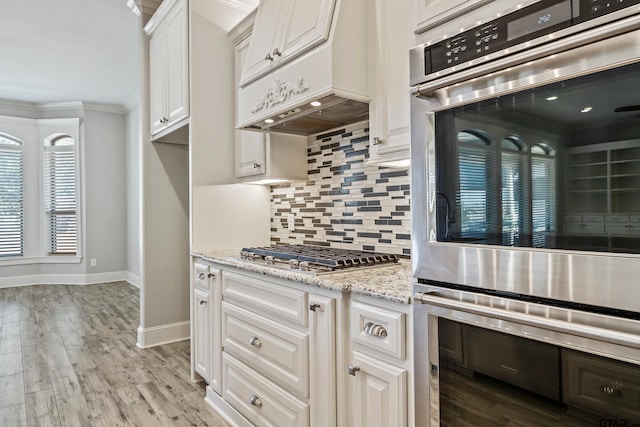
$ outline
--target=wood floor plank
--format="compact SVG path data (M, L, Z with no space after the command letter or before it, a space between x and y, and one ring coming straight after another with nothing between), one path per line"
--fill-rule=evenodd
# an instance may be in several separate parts
M80 394L63 399L56 399L60 420L63 426L84 426L93 425L88 406L83 395Z
M27 423L24 403L16 405L0 408L0 426L14 427L27 426Z
M32 425L46 424L55 425L60 425L56 400L55 396L52 389L48 389L26 394L26 401L25 403L27 424Z
M19 371L19 373L4 376L0 376L0 408L22 404L25 402L24 384L23 373Z
M53 390L48 364L44 362L27 367L24 371L25 394L31 393L43 390Z
M57 400L64 399L79 395L82 395L82 390L79 383L73 368L64 368L50 371L52 386Z
M7 353L0 353L0 376L12 375L23 371L22 352L18 351L19 352Z

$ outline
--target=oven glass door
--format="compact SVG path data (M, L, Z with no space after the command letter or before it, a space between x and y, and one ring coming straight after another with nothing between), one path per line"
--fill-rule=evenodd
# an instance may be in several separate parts
M436 239L441 242L606 252L640 253L640 89L640 64L637 63L586 75L435 112L436 204Z

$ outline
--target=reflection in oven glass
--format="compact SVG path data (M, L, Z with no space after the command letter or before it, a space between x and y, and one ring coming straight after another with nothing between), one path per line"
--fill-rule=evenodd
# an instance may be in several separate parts
M538 341L447 320L440 318L439 323L439 401L441 426L640 426L640 367Z

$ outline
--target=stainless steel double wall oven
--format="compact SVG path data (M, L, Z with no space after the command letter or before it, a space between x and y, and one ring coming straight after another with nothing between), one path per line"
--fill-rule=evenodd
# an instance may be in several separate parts
M412 222L415 317L417 425L640 425L640 417L640 0L549 0L514 2L495 0L456 18L460 25L411 50L412 118ZM496 13L496 4L506 5Z

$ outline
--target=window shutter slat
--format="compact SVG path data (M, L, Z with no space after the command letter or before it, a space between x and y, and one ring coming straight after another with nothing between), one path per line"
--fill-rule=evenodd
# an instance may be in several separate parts
M24 236L23 185L23 162L22 143L16 139L0 136L0 257L23 256Z

